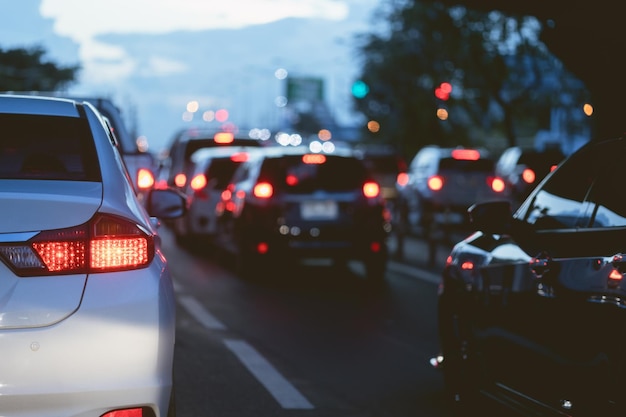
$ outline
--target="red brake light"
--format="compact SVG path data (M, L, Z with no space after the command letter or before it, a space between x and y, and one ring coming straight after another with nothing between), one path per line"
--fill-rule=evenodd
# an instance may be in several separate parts
M405 186L407 185L409 181L409 177L408 173L404 172L398 173L396 181L399 186Z
M154 256L154 246L153 237L134 224L116 217L104 215L98 215L85 224L71 228L47 231L43 231L26 243L12 244L0 246L0 255L9 263L19 276L31 276L61 274L80 274L135 269L141 268L149 264Z
M109 412L103 415L102 417L140 417L144 416L142 408L132 408L134 409L129 409L117 410Z
M286 184L290 186L294 186L299 183L298 178L296 175L289 174L291 175L287 175L286 179L285 180Z
M380 192L380 187L376 182L370 181L371 182L366 182L363 186L363 192L366 197L370 198L374 198L379 196Z
M244 162L248 160L249 156L247 152L236 152L238 153L234 153L230 158L233 162Z
M461 265L461 269L466 270L473 270L474 268L474 263L471 261L464 261Z
M253 195L258 198L270 198L273 194L273 188L271 184L267 182L262 182L255 185L253 191Z
M190 182L190 186L192 190L197 191L203 189L207 184L207 179L205 175L203 174L199 174L192 178Z
M435 175L435 176L430 177L427 182L428 186L428 188L432 190L433 191L438 191L442 189L444 184L444 182L443 177Z
M609 277L609 279L612 281L620 281L623 279L623 275L619 270L615 269L614 269L610 272Z
M370 251L373 253L377 253L381 251L382 247L381 243L379 242L371 242L370 245Z
M174 179L174 182L176 186L181 188L185 186L186 182L186 176L184 173L180 173L176 175Z
M234 140L234 135L230 132L219 132L214 135L214 139L215 143L224 144L228 144L233 142Z
M478 150L472 149L454 149L451 153L452 158L462 160L476 160L480 159L480 153Z
M490 185L493 191L499 193L504 191L506 187L505 181L502 178L498 177L493 177L489 178Z
M160 180L155 183L155 188L158 189L166 189L168 188L167 181L163 179Z
M256 247L256 249L257 253L262 254L266 254L269 250L269 245L265 242L259 242Z
M551 165L550 170L550 172L554 171L557 167L559 165L554 164L556 165Z
M303 163L308 164L321 164L325 163L326 159L326 156L322 154L306 154L302 156L302 159Z
M536 177L535 173L532 169L528 168L525 168L522 173L521 176L524 182L531 184L535 182Z
M155 179L153 173L149 170L145 168L140 168L137 173L137 185L139 189L149 189L153 187L155 183Z

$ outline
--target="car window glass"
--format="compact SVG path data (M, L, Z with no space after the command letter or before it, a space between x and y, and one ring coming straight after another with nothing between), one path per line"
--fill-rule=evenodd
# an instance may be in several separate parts
M530 198L521 208L524 219L538 229L585 227L589 224L593 211L588 209L590 205L589 197L590 189L600 175L608 176L607 167L612 165L610 161L617 161L616 148L607 144L591 148L574 155L539 189ZM596 195L606 194L600 188Z
M205 174L208 181L215 180L215 189L225 189L233 175L236 169L241 163L234 161L229 158L216 158L211 161Z
M491 159L486 159L484 158L476 160L467 160L451 158L442 158L439 164L439 171L452 171L475 172L485 172L489 173L494 171L495 167L495 161Z
M61 180L100 181L100 172L93 138L86 119L65 117L10 114L0 114L0 124L3 132L0 136L0 179L38 179Z
M310 164L303 162L301 154L279 158L268 158L263 166L261 173L261 178L271 182L279 190L291 193L309 193L316 190L335 191L351 191L361 188L368 173L367 169L360 159L352 158L347 158L327 156L324 163L316 164Z
M592 227L613 227L626 226L626 200L623 196L621 191L623 187L623 179L626 178L626 164L623 163L623 157L619 157L614 160L609 169L603 172L594 183L589 194L589 200L595 208L596 212L593 218Z

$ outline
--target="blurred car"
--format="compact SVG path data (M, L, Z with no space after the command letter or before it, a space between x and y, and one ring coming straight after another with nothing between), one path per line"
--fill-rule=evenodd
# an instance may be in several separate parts
M218 232L217 222L218 212L223 211L221 207L222 201L222 194L225 190L237 167L248 158L249 147L224 146L205 148L196 151L190 158L193 168L187 185L183 188L187 197L188 207L187 213L172 222L172 229L177 242L182 245L187 246L210 244Z
M353 260L362 262L368 278L376 282L384 278L387 262L387 236L390 229L390 219L380 192L380 185L375 182L363 161L350 150L336 150L332 153L312 153L307 146L270 148L250 153L250 158L237 169L224 195L223 212L220 218L220 244L238 256L242 274L255 277L268 268L281 269L290 263L312 258L326 258L341 263Z
M210 129L193 128L184 128L175 135L168 146L167 154L161 163L161 172L159 176L165 182L164 186L175 187L179 189L184 190L190 178L194 168L191 156L200 149L213 147L234 146L259 147L266 146L268 142L230 131Z
M475 205L469 211L476 232L454 246L443 271L439 294L438 320L442 355L432 361L443 370L445 383L451 398L463 408L481 403L477 399L490 398L516 411L515 415L550 416L619 416L624 414L626 382L624 375L626 368L626 246L626 202L621 191L626 172L626 137L612 140L590 142L567 158L538 185L514 213L509 201L491 202Z
M510 190L510 194L514 204L517 206L525 199L535 186L565 158L564 153L557 147L548 147L542 150L532 149L527 149L517 146L506 148L499 158L496 165L496 174L505 180Z
M417 230L427 239L433 238L436 231L446 231L467 228L467 210L473 203L501 198L508 193L504 180L496 175L495 168L496 162L486 150L478 148L447 148L430 145L419 150L410 163L408 171L408 180L404 186L399 185L399 191L405 208L406 222L410 230Z
M71 99L78 101L87 101L97 108L101 115L104 116L112 129L119 143L119 151L123 158L127 169L131 177L134 188L139 197L143 202L148 192L154 185L158 167L156 159L154 155L139 146L137 139L132 137L127 128L123 118L121 110L117 107L111 99L103 97L91 96L79 96L58 92L28 91L30 92L11 92L11 94L55 97Z
M372 172L374 179L381 185L381 196L393 206L398 196L398 190L396 185L399 177L407 172L407 164L404 158L399 151L392 147L368 145L356 146L356 151L365 162L368 168Z
M137 198L116 141L102 116L92 104L63 99L13 95L0 95L0 212L0 342L4 359L0 363L0 414L32 416L174 416L173 362L175 338L175 298L168 265L160 249L157 231L158 219L181 215L185 208L183 196L172 190L150 190L144 205Z

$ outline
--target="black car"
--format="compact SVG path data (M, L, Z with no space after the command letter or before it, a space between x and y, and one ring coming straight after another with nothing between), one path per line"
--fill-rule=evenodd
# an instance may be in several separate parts
M337 150L332 153L313 153L305 146L269 148L250 153L249 159L238 167L227 190L222 206L224 210L219 220L221 227L218 239L222 246L237 254L242 273L251 276L262 275L271 267L275 272L293 262L313 258L326 258L342 263L355 260L364 262L367 277L377 281L384 278L388 256L386 240L390 229L390 217L380 193L380 187L362 160L348 150Z
M468 212L476 232L454 246L444 269L439 294L439 320L441 355L432 362L443 370L446 389L460 408L477 404L474 400L489 398L514 409L519 415L546 416L620 416L626 414L626 279L626 200L623 194L623 186L626 175L626 137L612 140L590 142L570 156L541 182L513 214L509 201L491 202L472 206Z

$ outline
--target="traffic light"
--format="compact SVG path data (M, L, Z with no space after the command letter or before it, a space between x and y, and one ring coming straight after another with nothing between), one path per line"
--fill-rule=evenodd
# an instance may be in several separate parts
M369 92L369 87L365 82L361 80L358 80L353 83L351 90L354 97L360 99L364 98Z
M442 82L435 90L435 96L439 99L445 101L449 99L452 90L452 86L450 83L446 82Z

